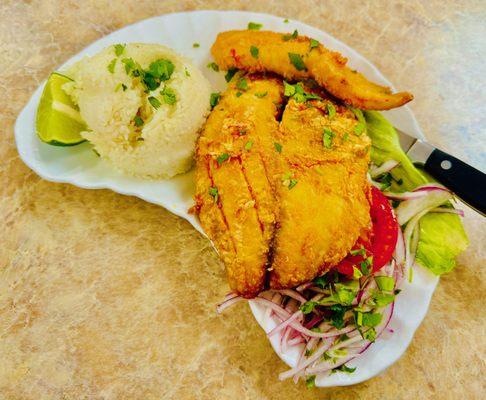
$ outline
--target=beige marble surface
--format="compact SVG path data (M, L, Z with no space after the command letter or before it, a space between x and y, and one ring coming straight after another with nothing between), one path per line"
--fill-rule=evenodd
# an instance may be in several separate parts
M425 399L481 399L486 392L485 339L485 220L469 210L464 221L472 244L460 258L456 270L441 280L426 318L405 355L382 375L362 384L347 388L307 390L303 385L277 381L277 373L285 369L244 304L221 316L214 315L214 305L227 290L222 267L207 241L183 221L156 206L104 190L90 191L41 180L19 160L13 138L14 119L36 87L51 70L94 40L129 23L168 12L198 9L241 9L267 12L300 20L330 32L371 59L396 86L413 92L417 96L411 106L430 140L483 168L486 164L485 71L486 3L482 1L242 1L159 1L155 0L97 1L5 1L0 1L0 128L0 218L3 222L0 239L0 399Z

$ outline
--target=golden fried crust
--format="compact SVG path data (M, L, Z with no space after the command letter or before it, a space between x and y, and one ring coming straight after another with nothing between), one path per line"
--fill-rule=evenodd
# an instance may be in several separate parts
M267 173L267 169L272 169L273 158L271 154L273 147L272 136L278 125L275 116L277 112L277 106L282 100L282 86L281 81L254 77L246 77L243 86L242 81L234 80L209 117L198 142L196 153L196 206L202 226L215 245L226 267L230 288L245 297L253 297L263 289L271 238L273 238L278 209L272 185ZM210 188L216 188L218 193L217 199L209 193ZM246 89L239 89L235 87L238 83Z
M369 187L366 177L369 160L370 140L366 134L356 135L354 129L358 122L353 113L344 107L336 106L336 115L330 119L327 113L328 100L312 102L312 107L291 100L287 106L276 139L282 146L282 151L279 155L281 175L277 193L280 203L279 219L274 241L274 254L270 275L270 287L277 289L293 287L314 278L346 256L358 238L370 224L369 205L367 198ZM330 148L325 147L323 141L323 132L325 128L333 134ZM289 186L292 178L295 186Z
M414 96L407 92L392 93L388 87L381 86L369 81L361 74L346 66L347 59L336 52L329 50L320 44L316 47L310 49L310 39L304 36L284 40L284 34L266 31L245 31L229 31L220 33L212 47L211 52L217 64L223 69L236 68L251 72L261 72L268 71L276 73L290 80L299 80L307 78L313 78L331 94L345 103L361 109L380 110L386 110L398 107L412 100ZM306 68L299 71L289 58L290 53L300 55ZM252 46L258 47L258 54L257 59L249 52Z

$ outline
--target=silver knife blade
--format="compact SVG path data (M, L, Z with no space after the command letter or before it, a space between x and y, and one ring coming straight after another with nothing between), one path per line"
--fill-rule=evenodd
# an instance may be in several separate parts
M426 164L425 163L435 148L433 146L426 142L411 136L404 132L396 128L395 128L398 134L399 140L401 146L404 151L414 163Z

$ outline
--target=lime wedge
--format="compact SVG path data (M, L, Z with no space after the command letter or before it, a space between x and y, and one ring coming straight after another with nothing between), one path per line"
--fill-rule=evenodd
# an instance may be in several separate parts
M39 137L43 142L53 145L62 146L74 146L86 140L80 135L81 131L86 130L86 125L80 116L79 109L72 101L70 97L63 91L62 85L73 80L61 74L53 72L47 81L41 97L37 111L36 120L36 130Z

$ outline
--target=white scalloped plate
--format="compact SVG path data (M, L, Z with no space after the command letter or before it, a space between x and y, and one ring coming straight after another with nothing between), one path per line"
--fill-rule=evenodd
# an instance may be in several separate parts
M338 51L349 58L349 65L363 73L372 80L385 85L392 86L373 65L351 48L324 32L297 21L284 22L284 18L258 13L226 11L198 11L193 12L169 14L145 20L116 31L90 45L63 65L69 65L86 55L92 55L109 45L117 43L138 42L159 43L165 45L190 58L199 66L216 90L224 90L225 84L222 73L216 73L206 68L210 55L209 50L218 32L233 29L245 29L250 21L262 23L266 30L288 32L298 28L299 33L316 38L328 47ZM167 180L150 181L125 176L113 169L93 153L88 143L73 147L55 147L40 142L35 133L35 113L44 83L35 92L17 119L15 127L15 138L19 154L23 161L40 176L49 181L68 183L87 189L110 189L121 194L132 195L164 207L173 213L189 221L199 232L204 233L197 220L187 212L193 201L194 186L192 172ZM352 374L339 373L329 376L321 376L316 379L316 385L324 387L356 384L377 375L396 361L406 350L416 330L425 316L438 279L423 269L416 269L413 284L406 283L396 303L394 315L390 326L395 333L379 339L359 358L348 364L359 368ZM384 114L397 127L415 136L424 138L409 107L402 107ZM279 337L275 336L270 342L278 355L290 366L296 366L297 348L282 355L279 350ZM255 317L266 333L275 326L274 322L263 325L263 311L259 305L249 303ZM192 48L194 42L200 43L200 48Z

